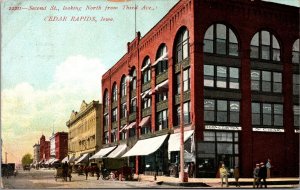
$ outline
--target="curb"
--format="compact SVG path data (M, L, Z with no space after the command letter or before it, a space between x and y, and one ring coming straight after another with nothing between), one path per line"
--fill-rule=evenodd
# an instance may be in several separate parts
M162 184L166 185L175 186L192 187L212 187L206 184L207 183L197 182L168 182L160 181L155 183L158 185L162 185Z

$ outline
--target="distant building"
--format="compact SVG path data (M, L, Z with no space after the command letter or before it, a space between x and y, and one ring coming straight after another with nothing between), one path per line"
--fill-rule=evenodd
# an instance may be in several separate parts
M57 132L55 135L55 158L59 160L61 160L68 155L68 133L64 132Z
M56 153L55 149L56 151L56 147L55 144L56 146L55 139L56 141L55 136L54 132L53 132L51 137L49 138L50 142L50 156L51 158L55 158L56 156L55 151Z
M33 154L34 152L33 159L33 163L38 163L40 160L40 143L39 145L38 143L34 145L33 148Z
M48 160L50 157L50 142L45 140L45 136L43 134L40 139L40 151L39 156L40 154L40 160Z
M69 130L68 141L68 155L73 156L77 158L84 155L91 155L95 153L101 146L102 142L102 130L101 126L102 120L102 105L97 101L93 101L88 104L84 101L83 101L80 108L79 112L72 111L69 121L65 122ZM87 158L84 160L88 160L88 156Z

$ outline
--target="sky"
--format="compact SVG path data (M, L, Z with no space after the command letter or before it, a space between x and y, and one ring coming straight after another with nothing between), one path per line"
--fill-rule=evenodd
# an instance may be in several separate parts
M53 131L67 131L66 123L71 115L72 110L78 111L83 100L89 102L101 99L101 76L125 54L127 49L126 44L135 37L135 11L128 8L134 6L134 1L128 0L122 3L110 2L106 0L96 1L17 1L5 1L1 3L1 122L2 152L8 152L8 162L19 162L25 153L33 153L33 145L38 142L43 133L48 140ZM137 4L138 8L136 12L137 18L136 26L138 31L141 31L142 36L150 30L179 0L138 0ZM272 0L272 1L299 7L299 0ZM90 10L89 7L95 7L95 10ZM46 10L35 10L46 8ZM110 21L101 21L105 19Z

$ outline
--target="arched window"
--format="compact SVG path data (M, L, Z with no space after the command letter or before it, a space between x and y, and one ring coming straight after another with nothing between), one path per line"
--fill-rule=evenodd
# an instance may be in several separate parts
M168 61L167 52L167 48L164 44L162 45L161 45L157 52L156 57L156 75L158 75L167 71L168 69Z
M264 31L257 32L253 37L251 41L251 52L250 57L255 59L259 59L276 61L280 61L280 47L278 41L275 36L270 33L270 32L263 30Z
M179 63L183 60L189 57L189 37L188 30L186 28L182 28L177 35L177 37L175 43L176 46L175 51L176 55L175 59L175 63Z
M117 86L115 82L112 88L112 102L118 101L117 100Z
M293 56L292 61L294 63L298 63L299 65L300 61L300 57L299 44L299 39L298 39L294 42L293 47L293 53L292 51Z
M130 85L130 91L135 90L136 90L137 84L136 73L136 69L134 68L131 73L130 76L131 74L130 78L131 76Z
M212 53L224 55L237 56L239 55L238 50L238 41L236 36L232 30L227 26L223 24L212 24L207 30L204 37L204 52L208 53Z
M104 109L105 108L107 108L109 104L109 97L107 89L104 91L103 102Z
M126 78L124 74L121 79L121 88L120 86L121 93L121 97L127 96L126 95Z
M144 84L148 83L151 79L151 75L150 64L151 64L150 62L150 58L148 57L146 57L143 62L142 67L142 84Z

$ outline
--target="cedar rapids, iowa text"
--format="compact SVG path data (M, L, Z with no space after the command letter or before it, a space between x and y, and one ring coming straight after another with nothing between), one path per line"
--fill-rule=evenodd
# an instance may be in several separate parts
M86 16L46 16L44 19L44 21L50 21L58 22L62 21L62 22L66 21L79 22L99 22L97 21L104 22L111 22L115 20L111 17L104 17Z

